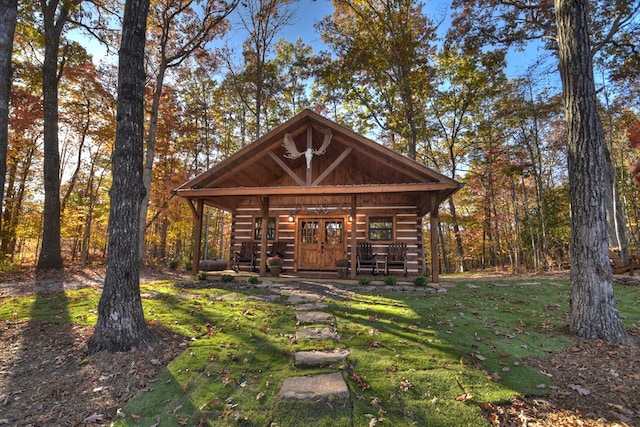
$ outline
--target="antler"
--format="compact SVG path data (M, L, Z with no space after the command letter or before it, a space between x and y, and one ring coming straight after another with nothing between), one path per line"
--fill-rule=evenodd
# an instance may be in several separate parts
M284 136L282 145L288 153L283 156L291 159L296 159L304 154L298 151L294 141L289 133L286 133Z
M321 146L318 150L314 150L313 153L317 155L324 155L327 149L331 142L332 136L332 132L330 128L328 128L325 133L323 142Z

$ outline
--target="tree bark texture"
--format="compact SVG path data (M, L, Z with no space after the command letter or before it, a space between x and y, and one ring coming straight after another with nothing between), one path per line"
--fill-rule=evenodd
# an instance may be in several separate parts
M559 64L562 80L569 147L568 165L569 171L572 234L570 243L571 259L571 303L570 330L578 336L591 339L599 338L611 342L626 343L627 337L619 318L614 299L612 271L609 263L606 206L607 176L604 133L598 110L586 16L587 0L555 0L559 57Z
M63 268L63 262L61 254L60 227L60 169L58 127L58 83L59 79L58 64L60 39L63 28L68 18L69 12L68 5L63 3L58 11L58 1L52 0L48 2L42 2L43 21L45 36L45 53L42 71L43 91L44 135L43 149L44 153L44 205L42 246L37 265L37 269Z
M0 0L0 105L0 189L4 189L5 185L8 138L8 127L9 107L12 77L12 65L11 67L13 42L17 18L17 0ZM3 199L4 191L0 191L0 206L3 206Z
M107 264L104 288L98 307L98 318L94 333L88 344L90 354L102 350L113 351L129 351L152 339L145 321L140 294L138 246L140 204L145 194L143 183L144 83L145 79L144 54L146 23L149 7L149 0L126 0L121 43L119 54L118 100L115 146L113 156L113 182L110 194L110 211Z

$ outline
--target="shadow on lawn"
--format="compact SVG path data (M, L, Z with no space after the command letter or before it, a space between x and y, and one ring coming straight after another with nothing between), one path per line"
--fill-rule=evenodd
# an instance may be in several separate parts
M69 302L64 292L64 280L47 280L47 271L36 273L34 284L43 281L47 286L37 287L27 325L13 323L13 327L23 328L17 342L13 343L11 357L13 361L6 387L1 391L7 398L7 413L20 415L15 421L23 425L63 425L69 421L68 414L60 413L55 404L57 399L63 399L65 391L46 385L57 380L49 376L52 371L58 376L72 377L77 370L77 362L82 353L82 345L74 330L68 308ZM32 382L42 384L34 392L24 394L24 390L33 390ZM54 370L50 369L51 365L55 366Z

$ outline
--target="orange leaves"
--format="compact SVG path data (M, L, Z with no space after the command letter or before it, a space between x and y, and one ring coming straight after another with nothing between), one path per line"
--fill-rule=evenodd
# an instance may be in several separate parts
M638 149L640 146L640 120L636 119L633 123L630 124L627 130L627 134L629 142L630 147ZM636 185L640 185L640 159L636 159L635 161L631 163L629 167L629 171L632 176L633 180Z
M637 120L630 124L627 130L627 134L629 142L630 147L635 148L640 148L640 120Z

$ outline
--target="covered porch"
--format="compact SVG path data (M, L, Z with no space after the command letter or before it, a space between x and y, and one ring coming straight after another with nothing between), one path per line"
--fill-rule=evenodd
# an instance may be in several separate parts
M230 212L232 216L231 244L232 253L247 241L258 247L255 266L261 276L267 272L267 254L274 241L286 241L285 269L297 274L336 271L335 261L346 258L351 265L350 278L355 279L359 245L366 242L382 254L392 243L400 242L407 248L407 268L413 276L431 272L431 282L439 281L438 230L440 204L462 187L459 183L310 111L306 110L214 167L175 189L176 193L187 200L195 218L195 235L193 273L197 273L202 238L204 206L211 206ZM423 243L423 223L429 220L428 244ZM431 265L426 267L425 250L431 253Z

